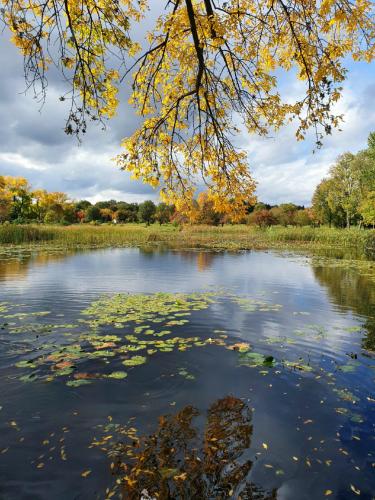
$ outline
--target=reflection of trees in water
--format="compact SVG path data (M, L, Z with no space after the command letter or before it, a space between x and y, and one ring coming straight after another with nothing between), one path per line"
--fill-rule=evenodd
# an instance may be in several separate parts
M61 261L73 254L78 252L74 251L69 252L65 250L60 252L43 251L39 251L35 253L23 253L18 257L14 257L12 256L3 258L0 253L0 281L14 280L26 277L31 267L43 266L53 262Z
M177 253L185 259L196 264L199 271L204 271L212 266L214 260L218 254L213 252L205 251L183 251Z
M199 271L203 271L210 268L215 257L215 253L203 252L199 252L197 255L197 266Z
M249 481L248 477L252 467L252 462L247 456L250 445L253 428L251 424L252 412L240 399L229 396L215 402L208 410L203 429L193 426L193 420L201 420L199 412L192 406L187 406L175 415L161 417L156 432L148 437L141 439L135 447L131 444L121 446L115 474L125 478L122 496L127 499L139 499L141 496L162 499L221 499L233 497L244 499L276 499L276 491L267 493Z
M180 256L185 260L191 263L196 264L198 271L204 271L210 268L215 258L219 254L211 251L191 251L185 250L183 251L174 251L174 254L178 254ZM166 246L160 246L156 248L144 246L146 247L140 247L141 254L145 257L152 258L156 256L168 253L172 250Z
M368 331L362 341L363 349L375 350L375 285L373 281L354 269L346 267L333 267L328 265L316 266L313 265L313 271L315 276L321 285L325 286L334 302L344 310L352 310L357 314L365 316L367 319L363 326Z
M0 253L0 281L16 280L21 278L25 278L32 267L44 266L52 262L56 262L64 260L69 257L78 253L81 253L88 250L73 249L75 250L40 250L27 252L25 251L20 252L19 255L5 255Z

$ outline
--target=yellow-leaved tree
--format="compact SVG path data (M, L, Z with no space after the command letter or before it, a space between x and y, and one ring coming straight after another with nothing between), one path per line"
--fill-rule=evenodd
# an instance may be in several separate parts
M160 14L144 41L139 43L131 38L137 31L137 23L150 23L149 0L1 0L3 20L13 33L12 39L24 55L26 74L29 85L41 84L41 93L46 89L46 70L53 61L71 84L71 93L62 99L71 98L71 108L66 127L67 133L85 132L87 118L103 120L114 115L118 103L117 94L120 84L131 86L131 102L142 119L134 134L123 141L124 153L118 157L118 164L124 169L153 186L159 186L164 201L175 204L178 210L188 210L198 185L204 182L207 195L218 212L230 212L240 216L245 203L253 198L255 184L249 172L247 154L234 144L241 120L249 132L264 135L293 119L298 120L297 138L301 140L310 127L315 129L317 144L339 124L340 118L333 111L333 104L339 99L346 70L342 62L349 53L356 60L372 61L374 55L374 3L370 0L170 0L151 4L160 6ZM291 71L304 83L304 95L293 100L283 100L278 89L282 71Z

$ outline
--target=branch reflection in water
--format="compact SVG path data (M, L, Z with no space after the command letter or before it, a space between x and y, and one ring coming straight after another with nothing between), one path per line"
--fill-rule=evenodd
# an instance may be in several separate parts
M253 463L249 456L249 452L253 430L252 419L252 410L240 399L229 395L213 403L209 408L205 417L193 406L187 406L175 414L160 417L156 431L149 436L139 438L125 431L123 440L107 450L112 460L111 469L116 479L116 493L129 500L141 499L219 499L229 498L267 500L276 499L276 491L266 492L251 482L249 478Z

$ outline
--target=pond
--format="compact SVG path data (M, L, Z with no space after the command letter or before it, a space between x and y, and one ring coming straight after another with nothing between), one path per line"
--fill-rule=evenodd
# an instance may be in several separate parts
M0 497L9 499L192 498L290 499L351 498L372 499L375 488L375 392L375 284L372 274L342 260L289 253L264 252L224 253L130 249L107 249L64 254L60 252L8 252L0 260Z

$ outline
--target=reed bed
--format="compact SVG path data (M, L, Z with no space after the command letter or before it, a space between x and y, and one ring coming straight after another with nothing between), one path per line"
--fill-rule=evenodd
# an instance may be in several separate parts
M93 226L89 225L55 226L39 225L0 225L0 244L11 245L29 244L46 245L55 244L66 248L85 247L112 247L119 246L164 245L174 248L203 248L235 250L261 248L285 248L299 246L303 246L315 248L324 247L339 249L352 248L375 256L375 230L345 229L301 227L282 227L276 226L264 229L243 225L226 225L222 227L204 226L200 225L177 227L170 225L160 226L156 224L148 226L137 224L125 224L116 226L110 225Z

